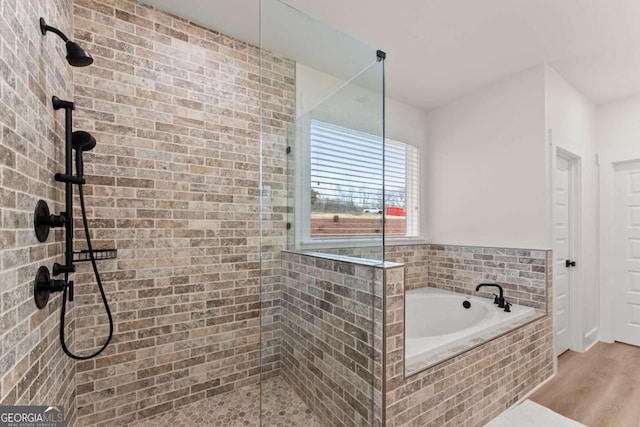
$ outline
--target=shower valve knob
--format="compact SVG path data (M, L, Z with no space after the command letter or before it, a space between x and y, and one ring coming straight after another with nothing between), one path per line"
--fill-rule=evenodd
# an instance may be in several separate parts
M51 214L47 203L43 200L39 200L34 210L34 230L38 241L43 243L47 239L51 228L62 226L64 222L59 216Z
M68 285L65 280L61 280L51 279L48 267L42 266L37 271L34 283L34 297L36 305L39 309L45 308L49 299L50 293L63 291Z
M43 242L47 239L51 228L56 228L65 226L69 222L65 212L63 212L59 215L51 214L47 203L43 200L39 200L34 211L34 228L38 241Z

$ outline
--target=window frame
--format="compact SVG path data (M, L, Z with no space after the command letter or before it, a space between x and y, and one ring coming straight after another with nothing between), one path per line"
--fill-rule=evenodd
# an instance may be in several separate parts
M382 236L353 237L353 236L321 238L323 237L311 237L311 205L310 201L311 179L311 120L323 121L315 119L307 118L297 125L297 136L303 143L298 145L299 149L295 150L296 180L294 195L294 238L296 249L309 249L359 247L364 247L382 244ZM417 151L416 165L417 169L416 188L416 207L418 212L415 217L417 236L385 236L385 245L421 244L427 242L423 235L424 228L424 211L422 189L423 178L424 150L417 144L387 137L384 144L388 141L415 147ZM328 124L350 129L342 125L324 121ZM352 129L357 132L362 132L357 129ZM386 218L386 213L382 214Z

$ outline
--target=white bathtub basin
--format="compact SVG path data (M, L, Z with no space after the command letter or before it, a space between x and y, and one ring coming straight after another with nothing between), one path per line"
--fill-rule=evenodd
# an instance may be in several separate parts
M453 350L463 348L465 343L470 343L469 347L476 345L471 341L483 337L492 337L507 330L510 325L516 326L527 320L537 317L535 309L529 307L513 304L510 314L493 304L493 300L427 287L406 292L405 311L405 366L410 366L438 355L444 355ZM467 309L463 307L463 301L467 301L472 305ZM508 293L504 297L509 300Z

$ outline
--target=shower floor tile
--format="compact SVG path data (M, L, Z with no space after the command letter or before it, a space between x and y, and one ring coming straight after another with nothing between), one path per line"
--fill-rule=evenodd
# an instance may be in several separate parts
M198 427L203 426L238 427L243 426L260 427L260 386L256 384L186 405L177 409L146 418L131 425L133 427ZM319 421L282 377L278 376L265 381L263 385L263 426L322 427Z

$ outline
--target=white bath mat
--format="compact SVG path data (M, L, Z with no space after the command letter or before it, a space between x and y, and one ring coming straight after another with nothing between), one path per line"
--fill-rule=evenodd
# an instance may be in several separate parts
M582 424L558 414L555 412L530 400L525 400L524 402L507 410L491 421L484 427L587 427Z

